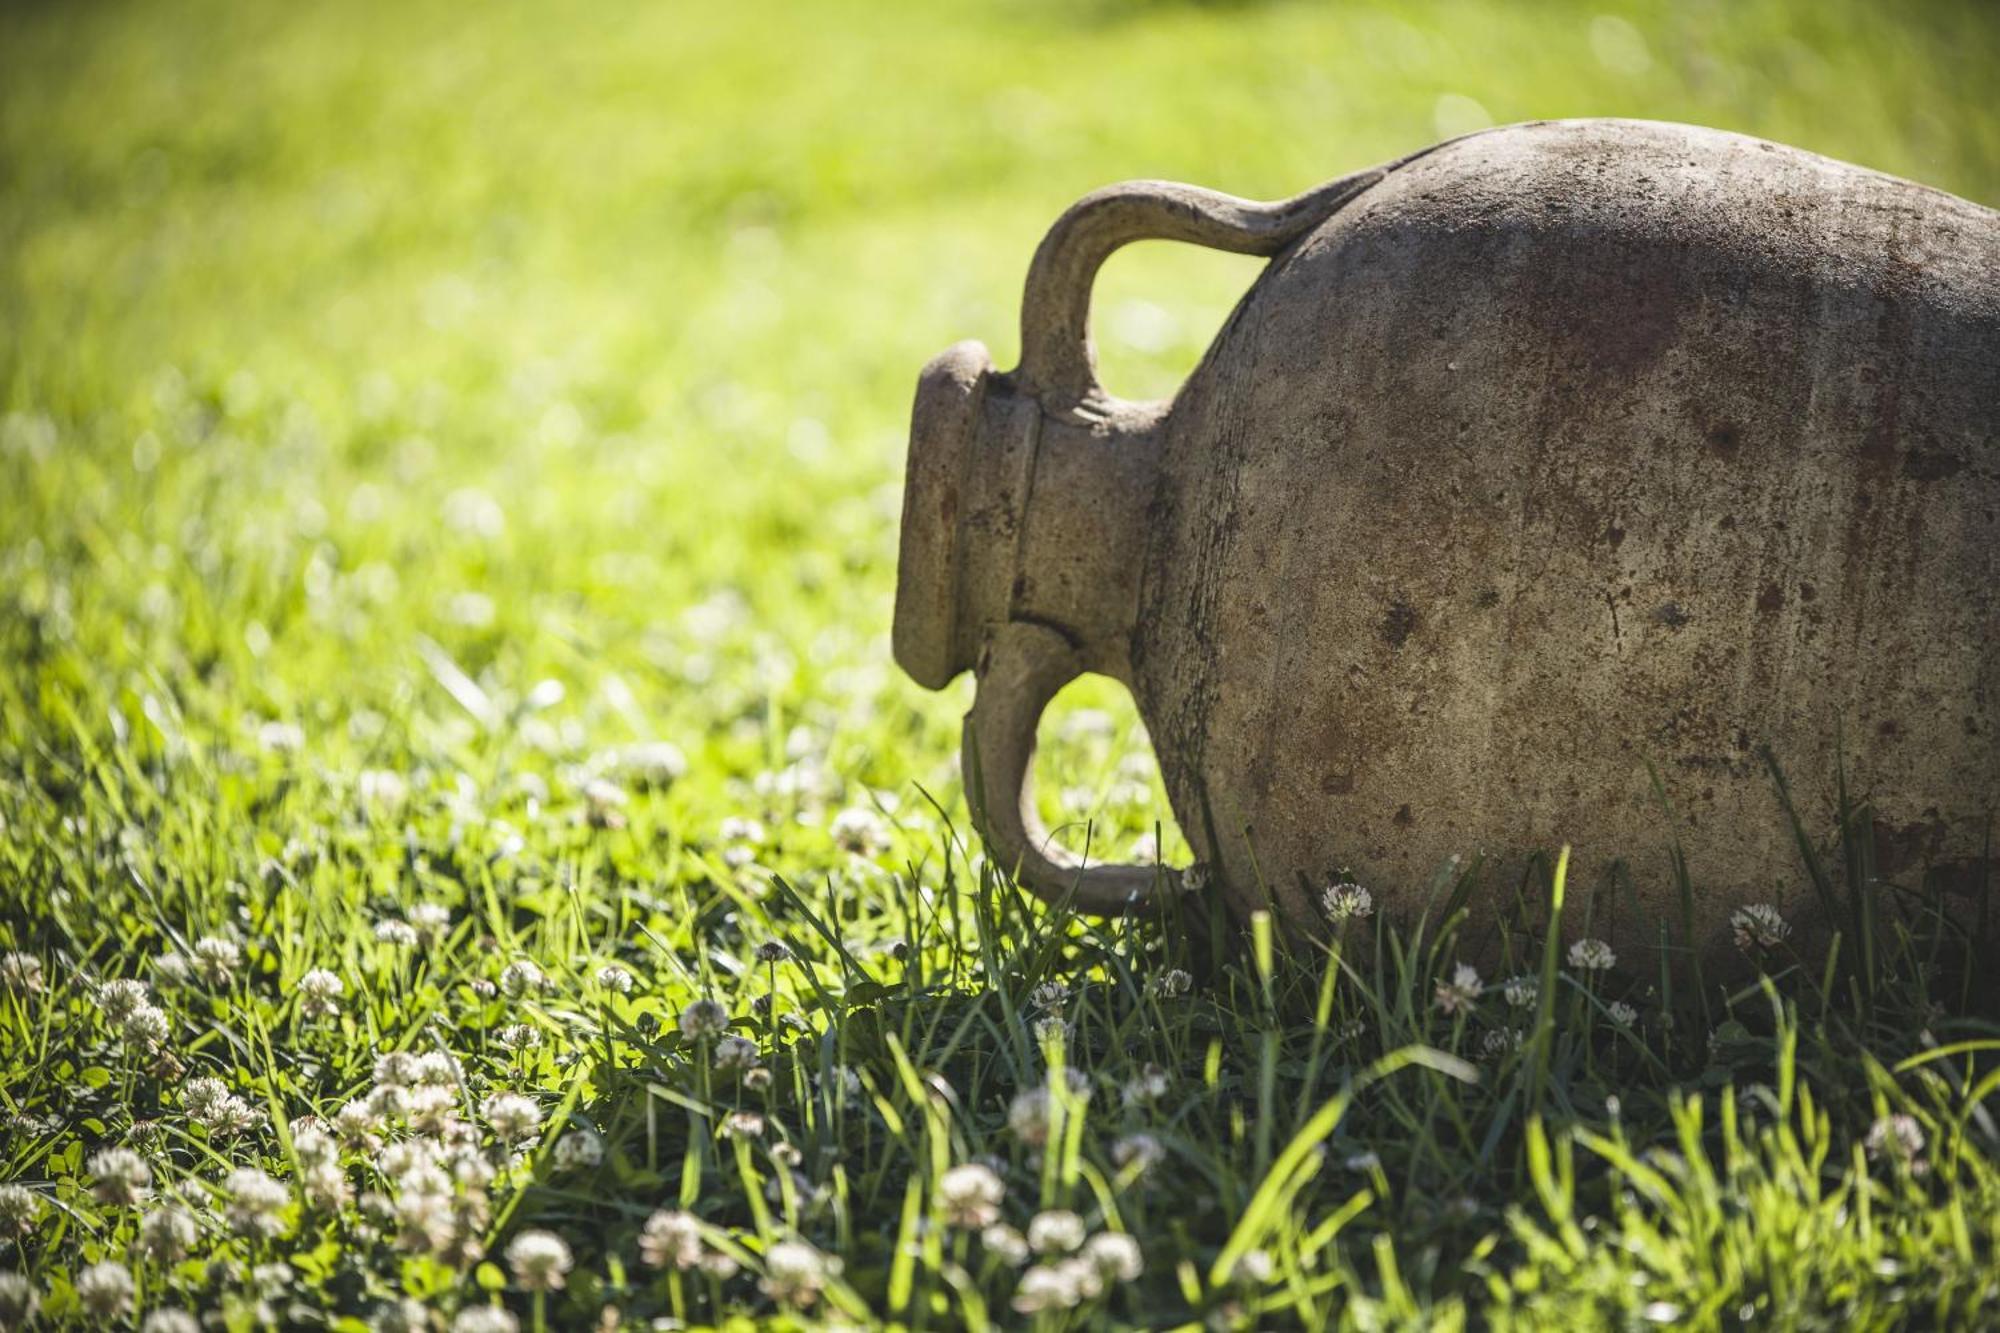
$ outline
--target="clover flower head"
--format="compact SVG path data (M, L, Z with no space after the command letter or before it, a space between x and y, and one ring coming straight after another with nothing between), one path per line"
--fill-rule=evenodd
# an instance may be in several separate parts
M1616 966L1616 955L1610 945L1601 939L1585 938L1575 941L1570 947L1567 955L1570 966L1582 971L1604 971Z
M194 971L203 981L212 986L227 985L241 965L242 959L241 950L235 941L225 936L210 935L197 940L189 950Z
M939 1207L948 1225L967 1230L982 1229L998 1221L1006 1185L991 1167L978 1163L965 1163L948 1169L939 1180L937 1192Z
M247 1237L270 1239L282 1234L284 1227L282 1212L291 1199L291 1192L285 1185L256 1167L242 1167L231 1172L224 1182L225 1199L224 1217L232 1229Z
M1371 892L1360 884L1349 881L1339 881L1328 887L1322 894L1322 907L1329 921L1336 925L1365 919L1373 914L1374 906Z
M87 1312L100 1319L112 1319L124 1314L130 1307L136 1292L136 1286L130 1271L124 1264L114 1261L103 1261L84 1268L76 1276L73 1283L76 1296Z
M198 1239L198 1227L192 1214L177 1206L166 1205L142 1216L139 1227L139 1248L146 1257L163 1264L173 1264L186 1256Z
M482 1105L482 1114L498 1139L507 1143L517 1143L532 1136L539 1131L543 1114L538 1104L530 1098L518 1093L502 1092L488 1097Z
M1141 1174L1149 1171L1166 1157L1165 1147L1157 1137L1148 1133L1141 1132L1122 1136L1113 1142L1110 1150L1113 1163L1118 1167L1132 1169Z
M1778 948L1791 935L1791 926L1771 903L1755 903L1743 906L1732 913L1730 923L1735 945L1745 952L1769 951Z
M499 983L502 991L510 997L516 998L543 990L547 984L542 972L536 964L526 959L518 959L507 964L501 974Z
M713 1065L719 1072L743 1072L753 1068L762 1062L756 1043L744 1037L732 1035L723 1037L716 1042L713 1057Z
M562 1238L547 1230L531 1229L518 1234L506 1248L505 1255L517 1284L528 1291L545 1291L563 1288L567 1274L573 1266L573 1258L570 1248Z
M766 1295L781 1305L796 1309L809 1308L816 1302L827 1281L840 1270L840 1261L801 1241L787 1240L773 1245L764 1257L764 1275L761 1286Z
M88 1163L93 1180L93 1193L98 1200L106 1204L128 1206L141 1202L149 1193L153 1178L150 1167L138 1153L126 1148L110 1148L95 1154Z
M641 1231L639 1245L642 1260L652 1268L673 1268L682 1272L695 1268L702 1259L704 1248L698 1223L693 1214L680 1210L658 1210L648 1218Z
M687 1038L699 1041L719 1036L728 1029L730 1017L726 1008L714 999L702 998L693 1001L684 1008L679 1019L680 1032Z
M1130 1282L1137 1279L1144 1271L1143 1255L1139 1244L1135 1238L1125 1233L1107 1231L1092 1235L1083 1247L1083 1256L1095 1266L1106 1281Z
M1437 983L1435 990L1435 1004L1447 1016L1471 1010L1484 991L1484 984L1476 969L1468 964L1461 963L1456 965L1451 981Z
M1030 1248L1039 1254L1068 1253L1079 1249L1084 1243L1086 1232L1081 1218L1073 1212L1064 1208L1039 1212L1030 1221L1026 1234Z

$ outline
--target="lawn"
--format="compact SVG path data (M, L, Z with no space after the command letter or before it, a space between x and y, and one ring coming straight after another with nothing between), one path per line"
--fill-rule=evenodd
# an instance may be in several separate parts
M2000 15L1979 4L1376 5L1075 3L580 5L155 1L8 6L0 32L0 1327L499 1329L894 1324L912 1327L1932 1327L1977 1323L2000 1297L2000 1005L1923 899L1872 883L1864 839L1819 848L1744 931L1743 981L1606 966L1559 917L1546 947L1477 978L1458 969L1453 883L1363 885L1332 948L1273 953L1267 936L1195 950L1155 926L1077 920L1028 900L969 841L955 752L968 683L929 695L895 670L888 647L906 412L918 367L954 339L979 336L1009 365L1026 258L1064 205L1108 180L1156 175L1274 198L1484 123L1589 113L1687 120L1768 136L2000 204ZM1181 847L1129 699L1090 681L1060 699L1039 761L1046 812L1078 847ZM1147 244L1110 264L1097 303L1109 384L1132 396L1170 394L1256 269L1246 260ZM1833 953L1792 949L1781 907L1817 892L1860 905ZM1631 849L1636 874L1671 875L1667 846Z

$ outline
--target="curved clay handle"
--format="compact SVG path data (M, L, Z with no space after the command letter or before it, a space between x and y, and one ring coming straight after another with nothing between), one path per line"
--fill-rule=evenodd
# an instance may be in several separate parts
M1033 623L1010 622L995 632L977 669L975 701L965 720L961 750L967 796L976 828L992 856L1044 902L1069 904L1080 911L1105 916L1147 912L1160 877L1175 877L1173 869L1132 864L1087 865L1053 843L1033 807L1032 764L1040 715L1057 692L1085 669L1071 643L1054 630Z
M1360 191L1382 178L1395 163L1347 176L1287 200L1260 203L1193 186L1161 181L1134 181L1103 188L1074 203L1050 229L1032 260L1023 301L1021 378L1050 412L1103 415L1112 401L1098 383L1089 331L1090 294L1096 272L1112 252L1130 242L1148 239L1176 240L1237 253L1272 256L1314 228Z

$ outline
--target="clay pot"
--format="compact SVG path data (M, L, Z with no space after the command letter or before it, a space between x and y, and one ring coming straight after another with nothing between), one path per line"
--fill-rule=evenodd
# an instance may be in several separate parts
M898 662L925 687L978 672L964 743L968 795L990 853L1041 895L1100 913L1145 911L1176 883L1152 866L1079 865L1047 842L1027 793L1037 717L1058 688L1085 671L1125 682L1153 739L1178 822L1235 916L1270 904L1289 928L1323 934L1320 893L1335 873L1355 876L1388 905L1418 900L1449 857L1483 856L1500 870L1571 843L1570 902L1594 892L1593 932L1644 944L1682 916L1668 848L1684 850L1704 948L1746 901L1812 914L1799 848L1763 752L1773 755L1813 836L1833 831L1837 774L1869 800L1882 873L1966 893L1980 888L2000 749L2000 213L1911 183L1748 137L1652 122L1582 121L1519 125L1465 137L1273 205L1155 181L1114 186L1077 202L1042 241L1026 282L1020 367L998 374L979 343L957 344L923 371L913 416L894 639ZM1120 244L1160 237L1272 258L1179 393L1166 405L1119 402L1097 384L1086 320L1094 271Z

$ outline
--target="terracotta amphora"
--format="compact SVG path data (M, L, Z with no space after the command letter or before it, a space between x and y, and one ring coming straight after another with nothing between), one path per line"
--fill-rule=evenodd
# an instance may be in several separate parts
M1834 829L1837 774L1867 801L1881 874L1960 895L1983 892L2000 742L2000 213L1929 188L1764 141L1679 125L1588 119L1478 132L1271 205L1177 184L1136 181L1088 195L1055 222L1028 271L1019 367L1001 374L977 342L954 345L922 372L912 425L894 634L898 662L928 688L977 672L963 743L970 805L990 853L1039 894L1099 913L1145 911L1195 878L1144 866L1080 863L1048 842L1027 791L1039 714L1065 682L1091 671L1125 683L1151 736L1178 823L1234 917L1268 906L1293 933L1323 934L1321 893L1335 874L1355 877L1390 907L1422 893L1452 856L1505 870L1569 843L1571 900L1592 894L1593 933L1644 946L1684 921L1669 849L1684 852L1699 948L1715 948L1746 901L1813 915L1797 838L1781 803L1773 761L1813 839ZM1116 247L1153 237L1270 258L1171 403L1121 402L1098 384L1087 323L1092 277Z

